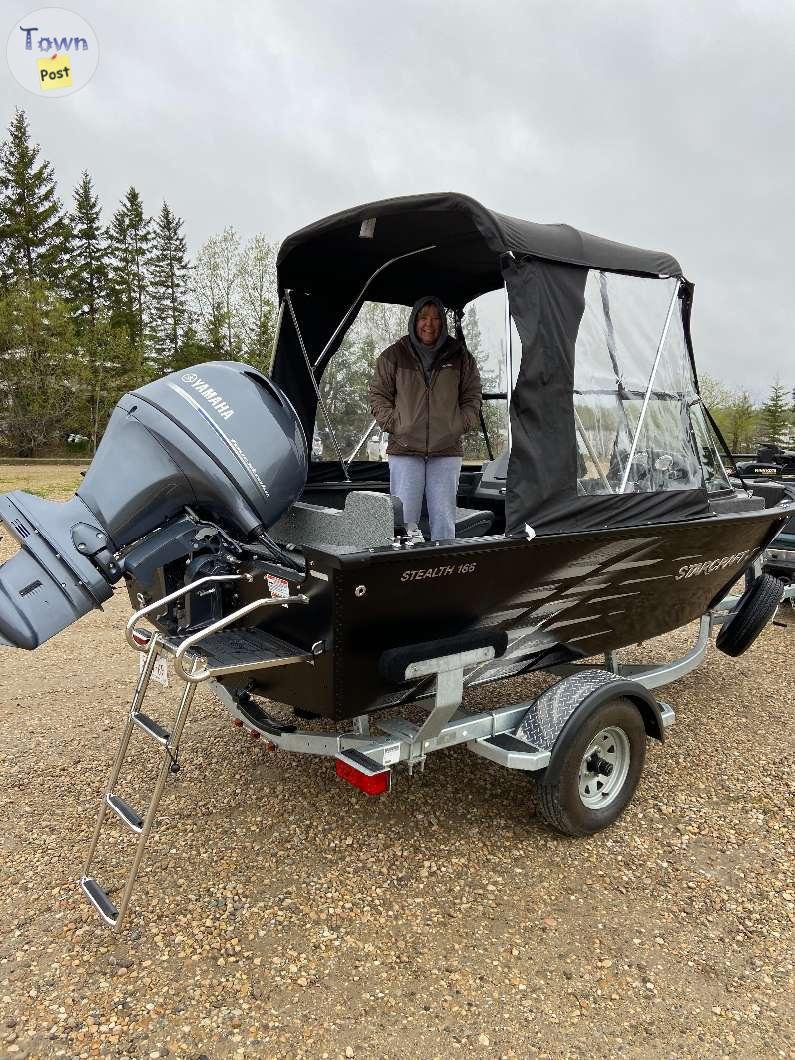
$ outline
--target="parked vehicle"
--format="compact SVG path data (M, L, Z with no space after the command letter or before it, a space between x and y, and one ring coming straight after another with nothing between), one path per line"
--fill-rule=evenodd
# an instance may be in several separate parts
M6 644L32 649L110 597L113 583L124 578L135 610L127 626L128 643L146 655L81 880L86 895L109 925L120 926L197 685L206 680L239 725L286 751L332 756L339 775L372 795L388 790L395 765L423 768L429 753L455 745L535 777L540 816L567 835L588 835L614 822L635 792L649 736L661 740L675 713L650 692L699 664L728 589L770 544L791 514L784 502L771 508L731 484L716 451L701 407L690 336L692 288L674 257L605 240L562 225L537 225L490 211L466 195L434 194L368 204L317 222L287 238L278 255L279 327L271 380L243 364L210 362L153 382L122 398L75 499L60 505L17 492L0 498L0 517L22 547L0 570L0 633ZM462 474L456 540L411 543L390 497L385 463L343 456L318 384L365 299L409 305L430 290L441 297L459 322L470 299L502 287L521 341L512 393L490 395L510 405L509 450ZM97 881L91 869L108 808L140 838L119 905ZM140 813L115 792L132 733L137 727L163 751L160 773L147 812ZM465 688L540 669L562 677L536 700L472 714L461 706ZM621 667L614 652L684 625L700 618L698 641L682 659L661 666ZM731 650L744 649L775 610L780 584L767 576L733 607ZM142 711L149 682L163 656L171 660L183 694L171 730ZM339 459L312 463L306 450L319 419ZM300 731L265 702L281 702L329 723ZM394 708L420 701L431 707L421 725L395 715ZM510 328L506 329L507 379L514 378Z

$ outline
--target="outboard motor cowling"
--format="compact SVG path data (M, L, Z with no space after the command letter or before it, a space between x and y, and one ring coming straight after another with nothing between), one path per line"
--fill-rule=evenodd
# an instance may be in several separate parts
M301 424L289 400L268 378L246 364L216 361L171 374L124 396L113 411L101 443L74 499L64 503L47 501L20 491L0 497L0 518L21 545L19 552L0 567L0 643L32 649L108 599L124 568L118 553L190 509L216 522L228 532L249 542L260 538L301 494L307 477L307 447Z

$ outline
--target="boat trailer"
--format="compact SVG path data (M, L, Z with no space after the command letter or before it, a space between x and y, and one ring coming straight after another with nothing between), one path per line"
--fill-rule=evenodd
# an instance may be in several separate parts
M389 792L394 768L404 762L410 773L424 769L428 754L458 745L501 766L542 777L555 756L563 755L593 711L622 697L636 704L648 734L661 740L675 719L674 710L649 692L679 679L700 666L710 642L710 631L728 618L740 597L729 596L701 618L695 644L681 658L659 665L622 664L611 651L602 665L570 663L545 670L561 678L534 699L474 714L461 708L469 670L496 657L494 635L461 650L453 638L435 642L441 649L434 655L419 649L414 659L393 660L406 680L427 677L435 686L424 698L432 700L427 716L421 725L401 717L364 715L353 719L348 731L302 730L271 717L247 692L231 692L218 680L221 676L310 661L312 656L259 629L229 629L251 611L275 605L301 605L305 597L257 599L190 637L173 637L139 626L140 621L176 597L195 590L214 578L202 578L134 613L126 626L127 644L144 657L116 756L102 798L81 881L81 888L106 925L121 929L167 779L178 770L177 753L196 689L204 682L231 714L234 724L275 750L334 758L337 775L371 796ZM616 729L608 725L588 741L574 781L584 806L597 807L609 818L595 828L573 829L540 798L539 811L548 823L570 834L586 834L613 821L631 799L638 778L626 792L630 751ZM109 809L138 839L118 905L91 873ZM141 814L116 792L134 729L139 729L160 753L161 761L147 810ZM143 711L154 669L170 662L182 692L169 728Z

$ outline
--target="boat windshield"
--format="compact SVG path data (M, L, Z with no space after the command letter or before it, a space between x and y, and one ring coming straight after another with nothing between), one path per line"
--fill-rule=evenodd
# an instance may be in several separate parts
M574 345L573 406L577 452L577 493L591 495L707 489L711 492L731 488L701 406L685 337L677 278L652 278L589 270L584 287L584 306ZM327 419L317 416L312 447L313 460L335 460L335 437L344 460L384 461L387 440L371 417L368 388L379 353L406 332L408 307L366 301L321 378L320 387ZM510 446L506 401L518 379L522 346L514 321L510 318L512 342L505 333L505 291L495 291L479 297L465 308L462 322L467 344L478 361L484 385L484 431L472 432L465 440L465 462L483 464ZM451 312L447 325L452 334L456 325ZM506 394L506 380L511 377L511 388Z
M690 490L703 487L705 478L715 479L721 466L702 419L690 414L700 406L678 299L679 280L640 277L589 270L584 290L584 310L575 341L573 402L578 453L578 492L582 494L632 493L666 490ZM711 467L705 476L701 460L705 455Z

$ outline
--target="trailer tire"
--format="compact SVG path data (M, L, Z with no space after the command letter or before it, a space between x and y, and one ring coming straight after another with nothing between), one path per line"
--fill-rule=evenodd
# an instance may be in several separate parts
M590 835L613 824L628 805L637 787L645 760L646 728L638 707L626 697L617 697L602 704L568 736L561 736L567 745L556 745L556 754L548 767L536 780L538 813L547 824L565 835L574 836ZM596 767L605 762L603 774Z
M761 574L751 585L743 595L732 613L720 630L716 639L716 647L731 657L737 657L747 650L774 616L783 596L785 585L783 581L768 574Z

